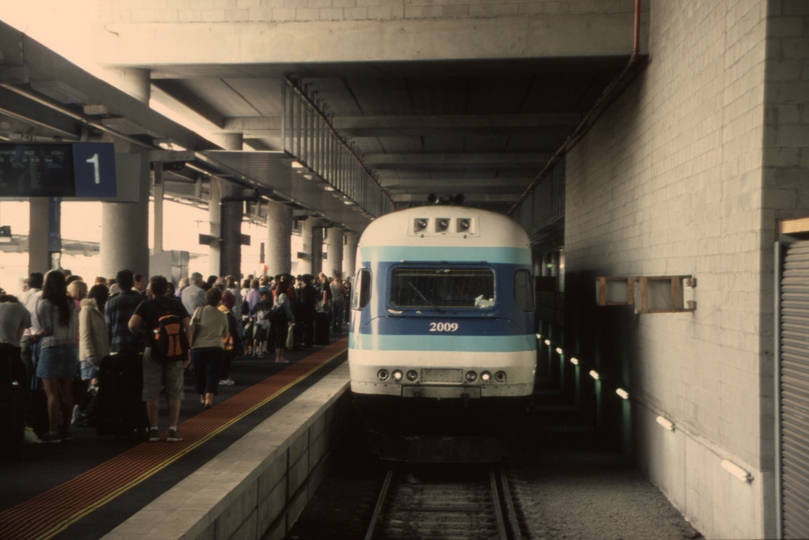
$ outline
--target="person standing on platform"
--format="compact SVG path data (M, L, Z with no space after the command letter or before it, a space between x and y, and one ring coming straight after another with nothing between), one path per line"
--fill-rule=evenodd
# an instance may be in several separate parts
M94 285L90 290L88 296L81 301L81 310L79 314L79 358L81 365L81 378L91 386L98 385L98 375L101 359L110 353L108 332L104 320L103 310L108 296L108 291L105 285Z
M204 284L201 273L196 272L191 275L190 284L182 290L181 296L182 302L186 310L189 314L193 314L198 307L202 307L206 304L205 297L205 291L202 286Z
M335 271L335 277L330 285L332 313L332 330L335 335L340 335L342 332L342 324L345 316L344 311L344 303L346 295L346 292L339 272Z
M191 320L191 334L193 338L191 345L191 354L196 382L196 388L203 406L207 409L213 407L213 399L217 392L225 356L224 344L229 334L229 325L227 315L219 310L218 306L222 298L222 293L219 288L212 286L206 293L206 306L197 309Z
M300 319L299 323L301 327L303 344L304 349L313 347L314 333L314 322L317 312L317 293L312 284L313 276L309 274L302 275L303 286L299 289L300 313Z
M24 441L24 428L30 389L30 373L22 359L21 350L21 340L23 333L31 327L31 316L27 309L13 296L5 294L0 288L0 357L8 363L9 375L9 382L16 381L18 388L15 406L19 412L18 416L6 419L11 422L12 432L2 435L16 446ZM1 399L9 396L0 395ZM11 388L3 391L8 392Z
M221 305L217 308L226 315L228 320L228 328L229 334L224 343L225 358L221 375L220 385L229 386L236 383L230 376L230 370L232 362L236 356L244 354L244 345L241 333L241 326L232 310L238 303L234 295L229 291L225 291L222 295Z
M78 375L78 349L77 345L78 325L78 311L72 298L68 296L64 274L55 270L46 275L41 298L36 311L41 330L31 336L32 341L40 343L40 356L35 375L42 379L46 395L49 423L49 431L41 437L42 443L55 443L72 440L69 425L74 404L72 388L73 379ZM61 432L59 428L59 415L61 409L63 424Z
M268 341L268 345L273 344L275 351L275 363L288 363L283 356L285 349L289 327L289 323L295 323L294 315L291 309L291 302L287 294L290 284L285 275L278 277L274 302L272 308L269 313L270 319L270 333Z
M118 272L116 282L120 290L118 295L110 298L106 305L105 312L105 321L110 337L110 350L117 353L122 352L138 352L138 338L129 331L129 322L136 309L147 297L133 290L134 282L134 275L132 271L126 269Z
M165 391L168 403L169 427L168 442L178 442L184 440L177 427L181 403L184 398L184 370L191 362L190 350L184 355L182 360L160 364L153 359L151 340L147 340L148 345L143 353L143 390L142 397L146 404L147 412L150 424L149 441L154 442L159 441L158 417L161 388ZM162 276L153 276L150 280L150 286L153 296L139 305L129 321L128 326L132 334L138 336L151 336L160 327L160 318L166 315L175 315L180 320L189 344L192 338L189 315L180 301L167 297L167 279Z

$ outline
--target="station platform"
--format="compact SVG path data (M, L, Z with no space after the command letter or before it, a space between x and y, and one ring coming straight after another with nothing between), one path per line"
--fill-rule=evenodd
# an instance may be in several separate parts
M163 399L160 416L162 439L157 443L98 436L93 428L72 428L72 442L26 445L21 460L0 462L0 538L8 540L40 539L157 538L282 538L304 507L322 477L328 453L339 437L339 424L348 412L347 337L325 346L287 353L289 364L276 364L269 358L238 357L230 367L234 386L221 386L213 408L204 410L188 378L179 427L183 442L166 442L166 407Z

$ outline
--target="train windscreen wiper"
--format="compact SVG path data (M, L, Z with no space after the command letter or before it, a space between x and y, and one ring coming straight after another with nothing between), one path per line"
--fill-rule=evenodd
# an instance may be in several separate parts
M439 313L443 313L443 311L435 304L428 299L426 297L419 289L412 284L412 282L408 281L408 285L427 303L431 306L435 308Z

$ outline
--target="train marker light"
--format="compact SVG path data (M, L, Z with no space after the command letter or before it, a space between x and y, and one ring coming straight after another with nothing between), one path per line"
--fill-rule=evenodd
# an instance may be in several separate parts
M495 375L495 379L497 382L502 383L506 381L506 373L503 371L497 371Z
M457 221L457 231L460 232L464 232L468 230L470 227L470 223L471 225L470 219L466 218L458 218Z
M656 422L664 428L669 431L674 431L675 427L673 423L664 417L662 416L657 416L656 418Z
M418 376L418 373L414 370L409 370L406 375L407 379L412 382L417 380Z
M747 483L751 482L753 478L751 474L737 465L732 462L728 460L723 460L721 463L722 468L738 479L742 481Z
M382 381L384 381L388 379L389 375L388 371L384 369L380 369L377 374L378 379Z
M428 220L424 218L416 218L414 221L414 232L419 232L426 229L428 225Z
M574 365L579 365L579 360L575 357L571 357L570 360L570 362Z
M395 370L392 374L394 380L399 381L401 381L403 376L403 373L399 370Z
M436 220L436 224L435 228L436 232L441 232L445 231L449 228L449 224L450 220L447 218L439 218Z
M487 371L485 371L481 373L481 379L483 382L487 382L490 381L491 377L491 374Z
M619 395L622 399L627 400L629 399L629 394L624 390L620 388L617 388L615 392L618 396Z
M600 376L598 372L594 370L590 370L589 374L593 379L598 380L600 379Z
M557 347L555 350L557 353L561 355L564 354L562 349L561 347Z
M477 374L473 371L468 371L465 377L467 382L471 383L477 380Z

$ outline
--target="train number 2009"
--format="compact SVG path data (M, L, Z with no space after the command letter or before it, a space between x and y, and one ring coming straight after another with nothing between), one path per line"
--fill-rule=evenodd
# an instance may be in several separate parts
M459 323L431 322L430 325L430 332L456 332L459 328Z

